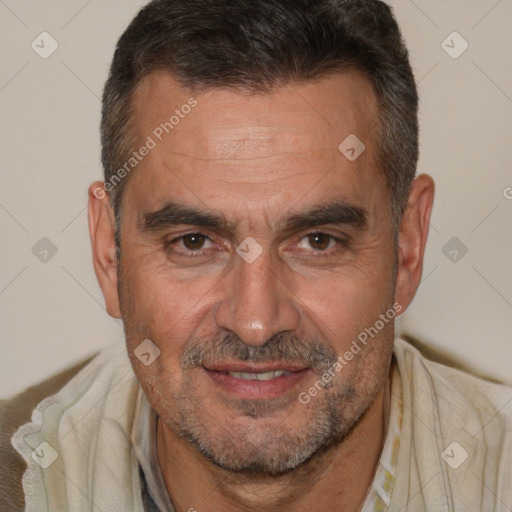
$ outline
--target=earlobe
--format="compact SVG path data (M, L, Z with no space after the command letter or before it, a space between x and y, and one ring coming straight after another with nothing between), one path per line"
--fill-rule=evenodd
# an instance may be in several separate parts
M89 232L91 241L94 270L104 297L107 313L116 319L121 317L117 285L117 267L115 237L115 223L114 216L108 195L105 191L102 182L94 182L88 189L88 210Z
M396 299L402 306L404 311L413 299L421 280L424 254L429 228L434 196L434 182L430 176L423 174L416 177L411 186L407 208L403 215L399 234L397 264Z

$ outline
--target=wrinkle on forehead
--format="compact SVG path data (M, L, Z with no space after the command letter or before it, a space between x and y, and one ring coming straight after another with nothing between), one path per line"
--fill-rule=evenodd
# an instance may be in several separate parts
M301 157L328 156L339 155L337 148L321 148L309 151L286 151L283 149L278 148L274 151L269 151L268 154L258 154L258 151L248 151L247 156L234 154L216 157L209 155L201 156L197 154L193 154L176 151L168 151L166 161L170 161L189 160L198 164L211 162L220 163L233 164L250 162L253 161L257 162L262 161L271 161L281 157L288 158Z
M309 154L327 149L336 149L337 145L327 134L317 131L313 133L286 125L282 120L278 122L271 119L261 120L252 119L247 125L243 120L234 126L225 126L215 129L206 122L195 130L191 130L189 134L183 133L183 136L187 138L187 143L181 146L184 150L189 147L194 151L187 151L188 155L198 158L207 158L211 160L237 160L242 161L269 158L281 155ZM313 125L312 115L308 113L290 113L289 124Z
M178 176L185 181L196 180L205 183L214 180L237 186L259 183L270 185L279 182L283 183L289 180L302 179L308 181L316 181L335 167L337 159L342 158L337 149L305 153L276 153L269 156L240 159L213 159L174 153L169 153L163 163L167 171Z

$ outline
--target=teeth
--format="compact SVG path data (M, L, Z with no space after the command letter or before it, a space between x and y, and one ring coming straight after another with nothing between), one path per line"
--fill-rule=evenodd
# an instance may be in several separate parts
M271 380L278 377L291 374L293 372L285 371L275 371L260 373L236 372L231 371L227 373L233 377L238 379L251 380L258 380L262 381Z

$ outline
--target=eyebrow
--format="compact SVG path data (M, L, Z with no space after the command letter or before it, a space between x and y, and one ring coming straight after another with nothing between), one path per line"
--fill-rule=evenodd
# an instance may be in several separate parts
M293 214L280 221L276 227L285 231L290 231L306 229L328 224L352 226L359 229L367 228L367 212L364 208L342 201L334 201L316 206L305 212ZM142 231L153 232L180 225L192 225L227 232L235 232L234 224L221 215L204 211L200 211L174 202L168 202L158 210L143 214L140 226Z
M289 231L306 229L328 224L352 226L362 230L367 226L367 213L364 208L341 201L336 201L321 205L303 213L294 214L284 220L284 229Z
M151 232L161 230L178 225L196 225L213 229L231 231L234 226L226 220L223 216L203 211L199 211L189 207L184 206L174 202L168 202L159 210L143 214L141 225L141 230Z

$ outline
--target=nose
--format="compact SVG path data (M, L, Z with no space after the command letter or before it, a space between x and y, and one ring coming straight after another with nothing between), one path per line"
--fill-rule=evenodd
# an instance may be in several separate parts
M284 272L280 272L280 264L273 264L269 252L265 250L256 260L249 263L237 255L235 257L234 267L223 284L224 288L221 301L217 309L215 317L217 326L229 330L234 333L245 343L252 346L261 346L277 333L297 330L300 320L300 313L294 301L294 292L286 285Z

